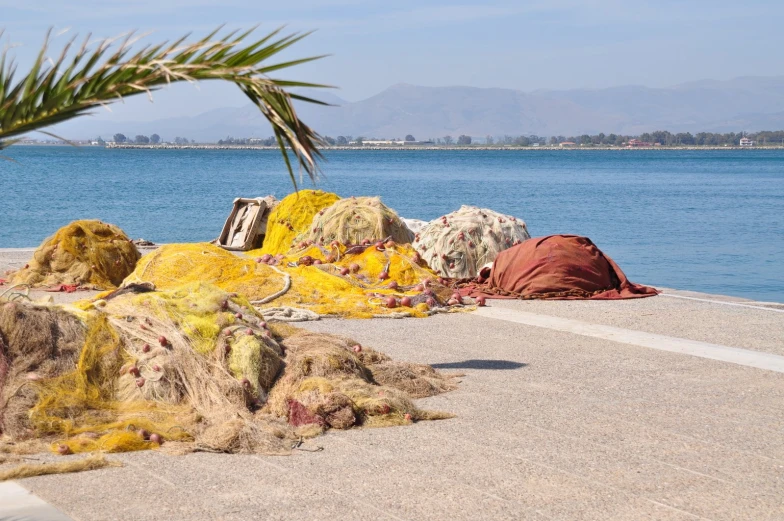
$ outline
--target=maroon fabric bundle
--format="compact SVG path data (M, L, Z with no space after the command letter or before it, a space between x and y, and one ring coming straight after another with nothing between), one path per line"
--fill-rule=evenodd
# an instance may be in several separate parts
M545 299L592 299L603 300L647 297L659 294L658 290L630 282L621 269L586 237L571 235L553 235L548 237L533 238L501 252L497 257L489 274L483 273L487 280L479 279L461 288L460 294L475 297L481 295L492 298Z

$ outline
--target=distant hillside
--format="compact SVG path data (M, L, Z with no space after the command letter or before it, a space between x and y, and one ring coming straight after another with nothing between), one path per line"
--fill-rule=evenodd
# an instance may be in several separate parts
M297 105L302 119L322 134L394 138L412 134L419 139L465 134L477 137L488 135L572 135L606 133L636 134L655 130L716 132L784 129L784 76L778 77L746 77L725 81L703 80L665 88L630 86L601 89L541 90L528 93L509 89L461 87L426 87L403 84L395 85L372 97L356 102L347 102L325 90L314 95L325 101L340 106L322 107L305 104ZM158 133L167 141L178 135L207 142L227 137L267 137L270 133L269 126L252 105L240 108L217 109L191 117L166 119L149 122L105 122L84 118L59 126L56 133L75 139L102 136L106 139L117 131L129 135Z

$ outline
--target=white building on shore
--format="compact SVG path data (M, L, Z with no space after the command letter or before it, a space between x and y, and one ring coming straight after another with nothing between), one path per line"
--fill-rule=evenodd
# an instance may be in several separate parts
M742 147L753 147L754 145L754 141L746 137L742 137L744 138L741 138L739 143L741 148Z

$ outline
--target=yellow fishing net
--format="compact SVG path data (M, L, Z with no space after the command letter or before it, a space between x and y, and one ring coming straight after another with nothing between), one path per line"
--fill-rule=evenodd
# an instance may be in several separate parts
M123 348L119 335L109 325L105 316L90 316L87 336L76 369L59 377L34 383L38 394L38 402L30 410L30 423L39 436L54 435L62 438L52 448L57 451L62 443L64 453L103 450L110 452L136 450L153 447L152 443L137 434L137 430L146 429L152 432L166 432L167 439L178 439L187 434L180 429L172 429L184 420L180 417L189 413L189 408L166 404L146 403L140 399L123 402L116 399L114 389L121 368L130 358Z
M332 248L313 245L268 260L273 266L260 262L261 258L240 257L212 245L205 244L173 244L164 246L144 257L125 283L151 282L159 289L172 289L184 284L200 281L214 285L226 291L243 295L261 309L285 306L308 309L318 314L357 318L402 314L418 317L427 316L449 298L451 291L437 283L437 276L423 264L410 245L390 244L379 249L375 245L350 247L336 244ZM395 307L389 308L387 301L391 296L396 299ZM404 296L410 299L409 305L402 305Z
M210 243L167 244L146 255L139 262L135 271L127 277L125 284L133 283L152 282L157 289L173 289L189 283L203 282L212 284L226 291L240 294L253 301L269 295L281 289L284 283L284 276L266 264L258 263L251 258L238 256Z
M285 253L295 245L297 237L309 233L314 216L340 199L336 194L315 190L301 190L285 197L275 208L271 213L268 219L265 239L259 254L267 253L273 255Z
M212 286L195 283L171 291L114 293L83 307L79 313L87 318L88 332L76 369L58 377L34 383L39 400L30 411L31 426L38 435L59 437L52 448L64 453L100 450L112 452L144 449L157 445L156 434L166 440L202 442L205 433L239 417L253 423L252 410L264 402L282 365L282 350L260 317L245 299L231 295ZM276 437L262 431L252 445L262 452L278 452Z
M293 250L280 262L291 279L291 289L285 294L260 308L263 314L265 307L291 306L309 309L321 315L355 318L365 318L406 315L416 317L425 317L444 304L451 294L450 290L439 284L437 275L424 265L410 245L391 244L377 249L376 245L347 247L342 244L336 244L331 247L312 245L300 250ZM388 307L389 298L395 298L395 308ZM405 296L411 301L409 305L401 305Z
M110 289L118 286L128 274L132 272L140 255L136 247L119 227L96 220L82 220L73 222L59 230L41 244L26 267L12 275L12 283L36 286L49 286L62 284L90 286L100 289Z

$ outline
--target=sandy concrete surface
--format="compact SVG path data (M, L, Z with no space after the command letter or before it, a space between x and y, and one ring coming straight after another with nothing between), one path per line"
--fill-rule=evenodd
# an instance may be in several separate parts
M784 520L784 373L514 322L473 313L458 313L417 320L325 320L302 325L307 329L343 334L400 359L432 364L442 370L464 373L458 390L417 402L423 407L456 413L454 419L394 428L334 432L309 442L309 448L324 447L321 452L297 452L287 457L199 454L175 457L154 451L109 456L126 466L76 474L30 478L17 482L76 521L132 518L136 520L356 519L727 520ZM689 339L761 353L784 354L784 313L764 308L728 306L722 303L741 301L695 294L711 302L662 297L616 302L490 302L495 308L659 334L661 342Z

